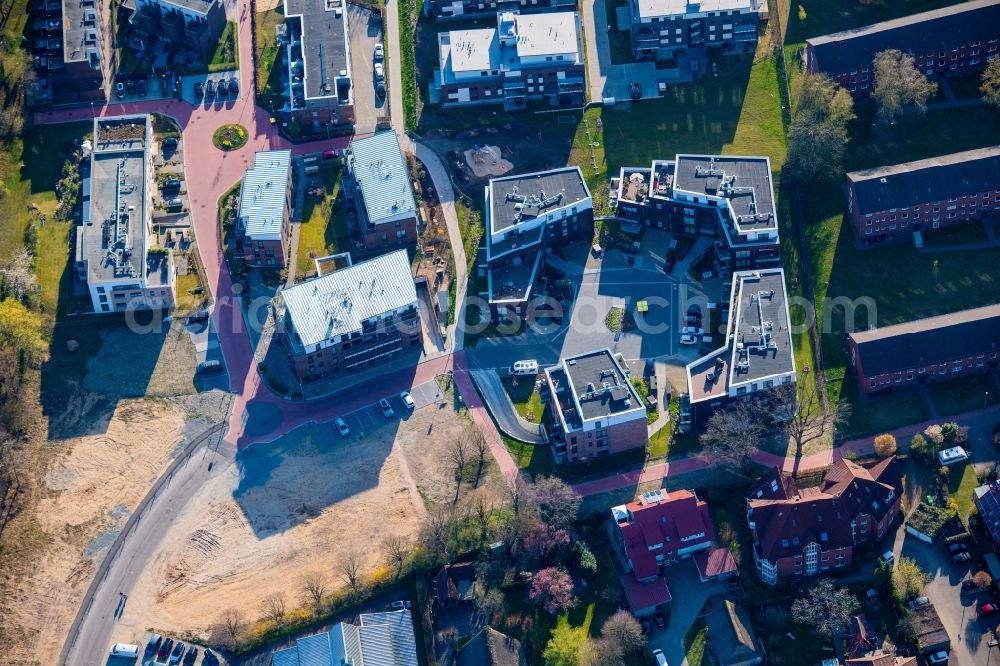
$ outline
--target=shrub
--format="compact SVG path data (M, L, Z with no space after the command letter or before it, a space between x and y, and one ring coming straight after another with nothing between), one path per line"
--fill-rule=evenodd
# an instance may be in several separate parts
M890 457L896 453L897 447L896 438L891 434L886 433L876 436L873 443L875 452L879 457L884 458Z

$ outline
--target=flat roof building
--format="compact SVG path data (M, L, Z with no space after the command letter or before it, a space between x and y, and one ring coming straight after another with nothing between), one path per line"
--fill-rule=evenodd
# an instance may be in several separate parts
M24 47L31 51L33 68L38 78L30 91L30 103L38 105L90 102L102 102L107 99L111 80L111 50L109 32L105 24L106 14L101 4L93 0L33 0L29 7L32 17L25 27Z
M348 172L350 179L345 185L357 208L359 224L366 248L371 249L393 246L412 245L417 239L416 204L412 183L398 138L394 131L383 131L362 139L352 141L348 155Z
M120 312L129 309L169 309L173 306L175 278L171 254L168 250L151 252L152 171L151 156L154 149L149 115L145 114L94 119L92 150L82 169L81 205L82 221L76 228L75 266L77 278L87 286L95 312Z
M272 651L272 666L341 666L346 663L355 666L418 666L416 640L410 610L405 610L361 614L358 625L345 622L338 623L329 631L297 639L294 646Z
M629 0L628 13L633 54L637 60L667 59L690 48L715 48L727 53L752 52L757 42L759 20L767 17L767 0L706 0L691 2L687 0Z
M573 462L612 455L636 448L645 447L648 442L645 405L632 385L629 376L608 348L562 359L559 365L545 369L545 375L552 397L552 410L555 418L553 451L557 462Z
M420 326L416 292L408 256L405 250L398 250L290 287L281 292L284 308L281 317L281 331L297 375L302 380L316 379L322 376L355 370L384 360L421 341Z
M326 132L346 133L353 130L355 117L347 11L347 4L341 0L285 0L285 19L288 32L287 61L289 70L290 98L286 109L308 135Z
M723 406L731 400L750 396L796 380L788 304L783 269L734 272L730 303L731 315L727 326L726 345L687 365L687 395L682 401L682 422L689 415L695 429L700 429L714 410Z
M242 182L237 220L237 231L242 240L244 259L249 267L283 267L286 262L291 233L290 228L291 187L291 153L287 150L276 151L259 151L255 153L253 166L245 172Z

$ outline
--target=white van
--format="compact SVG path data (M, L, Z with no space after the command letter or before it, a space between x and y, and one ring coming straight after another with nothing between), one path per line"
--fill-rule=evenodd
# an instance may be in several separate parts
M957 446L940 451L938 455L939 463L944 466L968 460L968 455L962 446Z
M110 657L117 657L134 659L138 657L139 649L139 645L131 644L115 643L110 649Z
M514 363L510 370L510 375L534 375L538 374L538 368L539 368L537 360L519 360Z

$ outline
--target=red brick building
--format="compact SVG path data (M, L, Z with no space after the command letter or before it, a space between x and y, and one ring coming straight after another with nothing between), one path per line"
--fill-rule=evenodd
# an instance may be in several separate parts
M664 607L670 602L670 593L661 575L661 567L670 566L699 555L714 553L720 549L711 550L715 536L707 504L689 490L668 492L663 489L642 494L636 501L612 508L612 516L617 527L614 531L617 545L629 571L621 579L633 611L637 615L646 615ZM715 578L736 571L731 554L727 557L702 558L701 567L712 572Z
M290 150L278 151L260 151L255 154L253 167L246 172L242 180L239 207L237 215L237 234L246 266L254 268L282 268L286 263L291 236L290 217L292 179Z
M1000 304L983 307L849 334L849 359L862 391L869 395L912 386L919 383L985 372L998 365L1000 352Z
M877 53L887 49L895 49L914 56L917 69L930 77L945 76L984 69L997 54L1000 37L1000 4L995 0L976 0L899 18L865 27L807 39L805 51L805 70L814 73L825 73L839 85L858 97L868 97L874 89L873 61Z
M895 457L889 457L868 468L845 459L834 463L819 486L800 489L792 477L775 468L750 487L747 518L754 540L754 557L759 575L764 582L770 584L846 570L852 564L855 546L882 540L898 515L901 480Z
M849 219L858 245L868 246L917 231L937 229L951 224L995 214L1000 208L1000 145L936 157L919 161L847 173L845 184Z
M413 187L397 136L391 132L382 132L351 142L347 161L349 178L344 179L345 193L352 201L356 214L357 230L366 249L374 250L415 245L417 238L416 204L413 192Z

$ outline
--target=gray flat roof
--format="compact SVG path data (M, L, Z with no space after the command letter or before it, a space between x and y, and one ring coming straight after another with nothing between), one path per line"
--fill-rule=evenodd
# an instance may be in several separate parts
M734 272L736 284L736 307L734 336L730 370L730 384L744 383L794 371L794 363L783 270Z
M736 222L741 231L777 228L771 172L768 157L689 155L677 155L673 187L679 190L716 197L727 197L737 218Z
M605 349L563 359L562 367L568 378L569 385L580 407L581 415L584 420L597 419L633 409L644 408L637 393L609 350Z
M495 233L562 208L590 199L591 195L579 167L567 167L558 169L493 179L489 182L491 209L491 231Z
M94 0L62 0L62 22L64 49L63 62L74 62L87 60L91 52L95 52L99 58L102 50L101 44L103 39L101 35L99 13L101 9Z
M196 13L203 15L207 15L212 7L218 0L158 0L159 4L171 5Z
M148 115L95 119L93 148L82 190L82 223L78 230L77 261L87 263L88 281L143 280L147 271L143 249L146 243L147 191L148 140L151 135ZM158 284L158 274L150 273L153 284Z
M301 43L301 54L304 60L305 98L310 99L338 96L338 80L350 86L351 72L347 31L347 4L342 0L285 0L285 14L287 18L300 17Z
M489 299L491 303L497 303L526 300L530 295L543 254L539 248L533 255L520 256L488 270L488 285Z
M639 0L636 4L641 18L664 16L678 16L719 11L726 11L757 10L757 3L753 0L704 0L700 2L692 2L688 0Z

